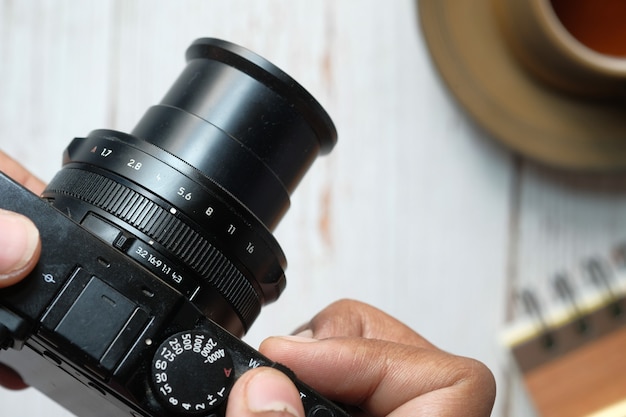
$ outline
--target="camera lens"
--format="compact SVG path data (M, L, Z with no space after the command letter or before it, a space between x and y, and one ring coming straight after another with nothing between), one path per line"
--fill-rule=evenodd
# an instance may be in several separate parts
M75 138L66 149L63 167L50 183L43 194L56 208L132 258L187 297L208 317L236 335L243 334L259 314L261 306L278 298L284 287L286 262L283 252L271 233L288 208L290 195L318 155L329 152L336 143L336 130L327 113L306 90L270 62L239 46L221 40L205 38L195 41L187 50L187 65L159 105L151 107L130 134L109 130L95 130L85 138Z

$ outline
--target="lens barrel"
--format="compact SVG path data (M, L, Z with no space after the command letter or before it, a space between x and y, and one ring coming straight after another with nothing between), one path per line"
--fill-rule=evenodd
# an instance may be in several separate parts
M274 228L289 206L289 197L318 154L329 152L336 142L336 131L328 115L308 92L273 64L241 47L216 39L199 39L187 49L187 66L160 104L151 108L131 133L136 136L156 145L185 161L219 184L238 199L270 229Z
M244 333L259 314L261 306L276 299L284 289L286 261L283 252L271 233L288 208L290 195L318 155L328 153L337 142L336 130L329 116L312 96L290 77L265 59L241 47L221 40L207 38L195 41L187 51L187 66L161 102L149 109L130 135L110 130L95 130L85 138L75 138L66 150L63 167L42 194L57 208L176 288L193 302L209 317L236 335Z

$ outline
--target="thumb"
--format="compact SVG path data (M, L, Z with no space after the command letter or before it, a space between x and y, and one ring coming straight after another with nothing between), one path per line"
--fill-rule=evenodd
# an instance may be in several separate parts
M225 417L304 417L304 411L299 392L290 379L280 371L265 366L248 371L237 380L230 393Z
M30 220L19 214L3 210L0 210L0 288L14 284L23 278L33 269L37 262L41 248L38 230Z

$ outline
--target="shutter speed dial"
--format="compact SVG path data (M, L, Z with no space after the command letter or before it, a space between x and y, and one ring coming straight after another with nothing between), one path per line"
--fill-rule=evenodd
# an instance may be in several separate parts
M184 331L169 337L159 346L152 362L152 380L156 396L163 406L172 412L184 415L204 415L218 407L226 400L234 379L233 363L229 353L214 336L204 331Z

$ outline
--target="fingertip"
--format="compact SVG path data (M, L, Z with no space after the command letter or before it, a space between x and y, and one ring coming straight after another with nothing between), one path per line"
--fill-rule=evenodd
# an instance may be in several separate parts
M275 369L267 367L263 367L247 371L235 384L230 394L226 417L250 417L254 416L275 417L304 417L304 411L299 392L291 380L283 373Z
M23 278L33 269L37 262L41 249L40 237L37 228L31 220L19 214L0 209L0 288L14 284Z
M307 349L309 345L316 342L320 342L320 340L310 337L309 331L292 336L271 336L262 341L259 347L259 351L265 355L279 362L285 361L290 362L292 356L299 356L302 352L302 348Z
M0 169L7 175L32 192L38 195L42 193L45 187L45 183L31 173L18 162L0 150Z
M1 363L0 364L0 385L8 389L15 390L20 390L24 389L28 387L24 382L19 374L12 369Z
M314 335L313 330L307 327L305 327L301 329L296 333L293 336L302 338L307 339L314 339Z

